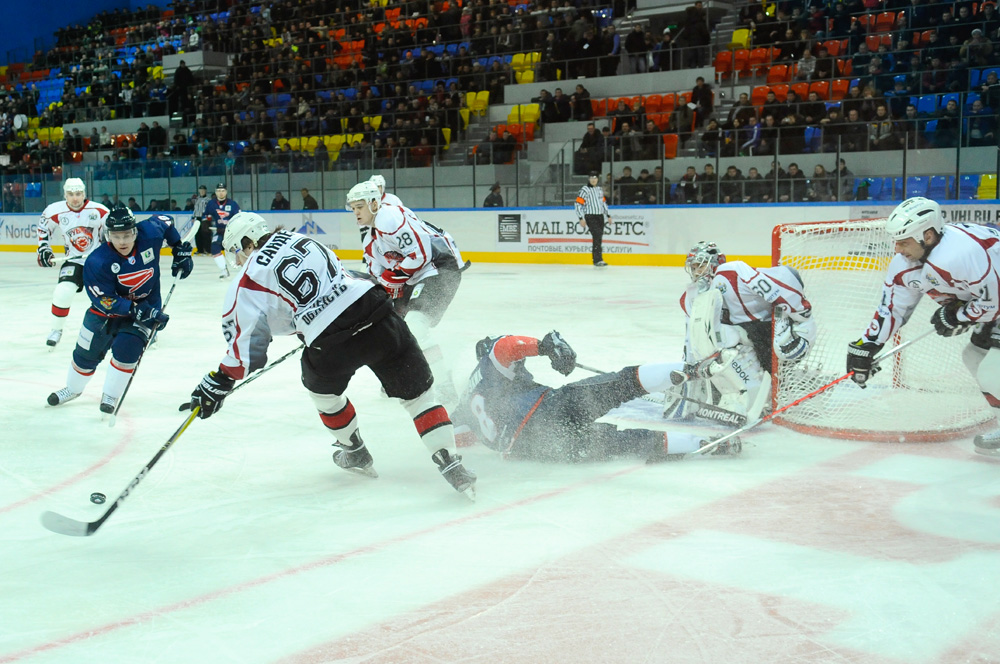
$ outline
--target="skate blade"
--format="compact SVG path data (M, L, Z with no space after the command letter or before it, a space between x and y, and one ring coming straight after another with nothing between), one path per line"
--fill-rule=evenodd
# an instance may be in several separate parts
M1000 449L995 449L983 448L974 446L975 453L985 456L996 458L1000 458Z
M352 473L373 479L375 479L379 477L377 473L373 467L365 469L356 467L354 468L343 469Z
M465 490L460 492L461 493L472 502L476 502L477 495L476 492L475 485L472 485Z

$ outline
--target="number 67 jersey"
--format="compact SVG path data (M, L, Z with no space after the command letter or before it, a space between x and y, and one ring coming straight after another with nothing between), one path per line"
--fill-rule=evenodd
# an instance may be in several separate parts
M296 334L309 345L348 307L374 286L370 281L356 279L346 272L335 254L317 241L301 234L287 231L278 231L253 253L227 292L223 312L223 332L229 346L221 365L232 378L241 379L265 365L267 348L272 336Z

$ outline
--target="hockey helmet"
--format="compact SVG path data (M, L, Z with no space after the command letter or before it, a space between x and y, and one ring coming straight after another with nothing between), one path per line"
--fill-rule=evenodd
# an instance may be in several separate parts
M243 239L248 238L256 245L260 239L271 232L270 225L262 216L254 212L240 211L231 218L227 224L223 239L223 247L231 264L235 264L235 256L243 250Z
M924 232L929 229L934 229L939 235L942 231L943 224L940 206L937 202L923 197L912 197L904 201L893 210L886 223L886 231L894 241L911 238L923 244Z
M491 351L496 342L501 338L499 337L491 337L487 336L476 343L476 357L477 361L488 355Z
M379 174L375 174L371 176L369 181L374 183L380 189L383 193L386 185L385 177Z
M137 221L132 210L126 206L118 206L110 210L105 221L105 227L108 232L135 230L137 225Z
M353 211L351 204L356 201L379 201L382 195L374 181L369 180L357 184L351 188L347 195L345 207L347 211Z
M64 193L73 192L77 192L86 193L86 188L82 178L68 178L63 185L63 189Z
M726 257L719 250L714 242L702 241L693 246L686 256L685 269L694 282L704 278L710 279L715 273L718 266L726 262ZM707 264L708 270L703 269Z

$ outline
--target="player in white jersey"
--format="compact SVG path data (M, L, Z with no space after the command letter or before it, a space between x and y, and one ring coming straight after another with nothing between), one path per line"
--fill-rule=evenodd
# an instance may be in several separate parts
M816 336L816 328L800 276L794 269L784 266L754 268L742 261L727 262L714 243L700 242L688 254L685 266L692 280L679 302L688 318L684 363L674 376L680 387L667 393L665 417L697 416L738 425L757 418L767 405L771 382L771 350L782 361L796 361L805 356Z
M389 206L396 206L403 207L403 203L399 197L391 193L385 192L386 182L384 176L376 174L371 176L369 181L375 183L379 190L382 205Z
M370 180L355 185L347 195L347 209L353 212L360 226L372 228L363 247L365 264L370 274L386 291L393 300L395 309L403 316L419 343L440 382L441 395L452 403L458 397L444 363L443 354L431 331L440 321L458 289L465 263L455 242L447 232L419 219L411 210L403 206L384 204L376 184Z
M104 205L87 199L85 186L81 178L70 178L63 184L64 200L47 206L42 213L38 226L37 262L40 267L56 267L56 261L50 244L56 231L60 232L65 245L66 261L59 271L59 276L52 300L52 329L46 341L47 346L55 347L61 339L65 320L69 313L73 295L83 290L83 266L86 259L102 241L104 220L109 211Z
M337 256L315 240L300 234L273 228L257 213L241 212L229 219L223 242L234 269L243 266L226 295L222 328L229 347L217 370L208 373L182 408L199 406L199 418L211 417L238 381L265 365L267 348L274 335L297 335L306 345L302 358L302 381L319 412L320 419L336 439L334 459L339 467L375 477L373 460L361 436L354 407L344 394L351 378L360 367L368 366L380 381L387 395L401 399L419 434L445 478L461 493L474 491L475 475L462 466L460 456L455 455L454 433L450 418L432 390L433 376L412 334L392 307L384 291L344 270Z
M1000 245L1000 230L973 224L944 224L938 202L921 197L906 200L896 207L887 220L886 230L895 243L895 255L889 265L880 303L870 324L859 340L848 345L847 372L854 372L852 379L863 387L873 372L872 359L908 320L924 293L940 305L931 320L939 335L952 336L973 330L968 344L963 351L963 359L968 369L976 378L989 405L1000 410ZM993 432L976 436L974 443L976 452L989 455L1000 455L1000 429Z

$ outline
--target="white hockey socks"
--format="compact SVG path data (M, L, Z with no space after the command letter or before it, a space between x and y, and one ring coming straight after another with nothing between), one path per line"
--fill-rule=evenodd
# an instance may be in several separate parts
M320 418L325 426L334 436L343 448L350 449L355 445L353 438L361 439L356 436L359 426L355 410L349 399L342 395L331 394L327 395L310 392L309 393L319 413Z
M435 388L442 401L453 406L457 404L459 396L454 384L450 368L445 359L442 347L436 342L434 334L431 329L429 320L425 314L419 311L412 311L407 313L404 319L411 332L416 339L427 361L435 380Z
M402 401L404 407L413 419L414 425L422 441L430 452L434 453L443 448L454 455L456 449L454 432L454 428L446 410L439 402L432 387L414 400Z
M641 385L648 393L659 392L665 392L673 386L670 377L672 371L684 371L684 363L676 363L657 363L645 364L638 367L638 378Z
M113 403L117 404L124 392L138 362L128 363L120 363L112 357L106 376L104 385L103 394L113 400Z
M87 371L78 367L71 360L71 365L68 372L66 386L70 392L78 394L82 393L94 374L94 370Z
M51 325L53 330L62 330L66 319L69 313L71 304L73 297L77 290L77 286L72 282L64 281L58 283L53 293L52 304L52 321Z
M228 275L228 268L226 260L222 254L213 256L213 260L218 267L222 275Z
M664 435L664 451L668 454L684 454L696 451L700 449L704 436L691 433L681 432L666 432Z

